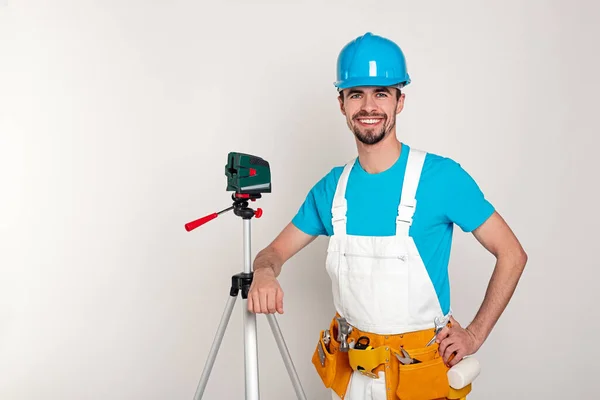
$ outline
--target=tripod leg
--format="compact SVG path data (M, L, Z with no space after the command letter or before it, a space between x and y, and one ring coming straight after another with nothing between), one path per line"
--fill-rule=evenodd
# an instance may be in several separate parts
M237 298L236 296L229 296L227 303L215 336L198 386L193 400L199 400L201 399L211 372L224 335Z
M292 360L286 345L284 338L274 314L267 314L267 318L283 359L285 365L293 385L298 399L306 400L306 396L304 392L299 378L296 371Z
M257 330L257 323L256 314L253 313L247 310L247 300L244 298L244 322L245 358L245 378L246 400L259 400L259 379L258 368L259 370L258 359Z

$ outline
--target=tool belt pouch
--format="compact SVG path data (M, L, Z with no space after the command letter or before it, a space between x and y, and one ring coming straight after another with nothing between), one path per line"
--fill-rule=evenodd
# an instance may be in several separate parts
M405 365L399 363L398 368L398 385L396 389L396 394L400 400L430 400L444 398L448 396L450 389L447 373L449 368L445 365L444 361L437 351L439 345L435 344L428 347L417 349L406 349L410 356L422 362Z
M365 375L376 379L378 376L373 370L380 365L389 362L390 352L388 347L381 346L376 348L360 349L350 349L348 353L349 362L352 369L360 372Z
M324 330L321 330L318 343L312 357L312 362L315 367L317 372L326 388L331 388L333 384L336 373L336 369L337 347L332 338L328 349L323 340L323 336Z

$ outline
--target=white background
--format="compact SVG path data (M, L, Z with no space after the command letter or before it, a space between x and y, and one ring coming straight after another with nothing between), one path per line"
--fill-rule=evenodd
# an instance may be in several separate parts
M311 186L333 167L356 155L355 143L339 110L334 87L336 58L343 44L368 31L394 39L405 51L413 83L406 90L406 107L398 119L398 138L411 145L456 159L477 181L487 196L514 229L529 255L529 263L512 301L478 356L483 368L470 399L580 399L597 397L598 334L598 181L599 5L591 1L440 1L318 2L86 1L20 2L0 1L0 400L135 400L192 399L227 298L231 276L242 270L242 221L229 212L190 234L184 230L184 223L231 205L224 169L229 150L257 154L271 163L273 191L254 205L264 208L264 217L252 221L253 257L291 220ZM285 292L284 314L277 317L309 400L328 398L310 361L319 332L333 316L329 282L323 265L327 240L322 237L286 264L280 280ZM456 318L467 324L479 306L495 261L470 235L456 230L450 269ZM242 301L238 301L207 387L204 399L243 399ZM264 316L259 316L260 385L263 399L294 399L293 389Z

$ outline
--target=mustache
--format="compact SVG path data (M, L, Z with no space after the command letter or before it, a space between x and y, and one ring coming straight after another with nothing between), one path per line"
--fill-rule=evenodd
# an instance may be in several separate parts
M363 110L362 110L358 112L351 118L354 120L359 119L357 118L374 117L382 118L386 119L387 118L386 114L374 113L369 113Z

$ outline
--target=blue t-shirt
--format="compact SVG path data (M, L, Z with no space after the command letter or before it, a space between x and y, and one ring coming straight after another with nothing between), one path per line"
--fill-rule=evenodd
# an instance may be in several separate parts
M456 162L452 159L427 152L416 196L417 204L409 234L414 240L437 293L442 311L446 314L450 309L450 285L448 275L448 266L454 223L465 232L472 232L493 214L495 208L486 198L473 178ZM410 146L403 143L400 156L393 166L383 172L372 174L365 171L357 160L350 174L346 191L347 207L347 233L351 235L372 236L390 236L396 233L396 218ZM331 236L333 232L331 207L337 184L343 170L343 166L336 166L313 186L291 223L307 234Z

